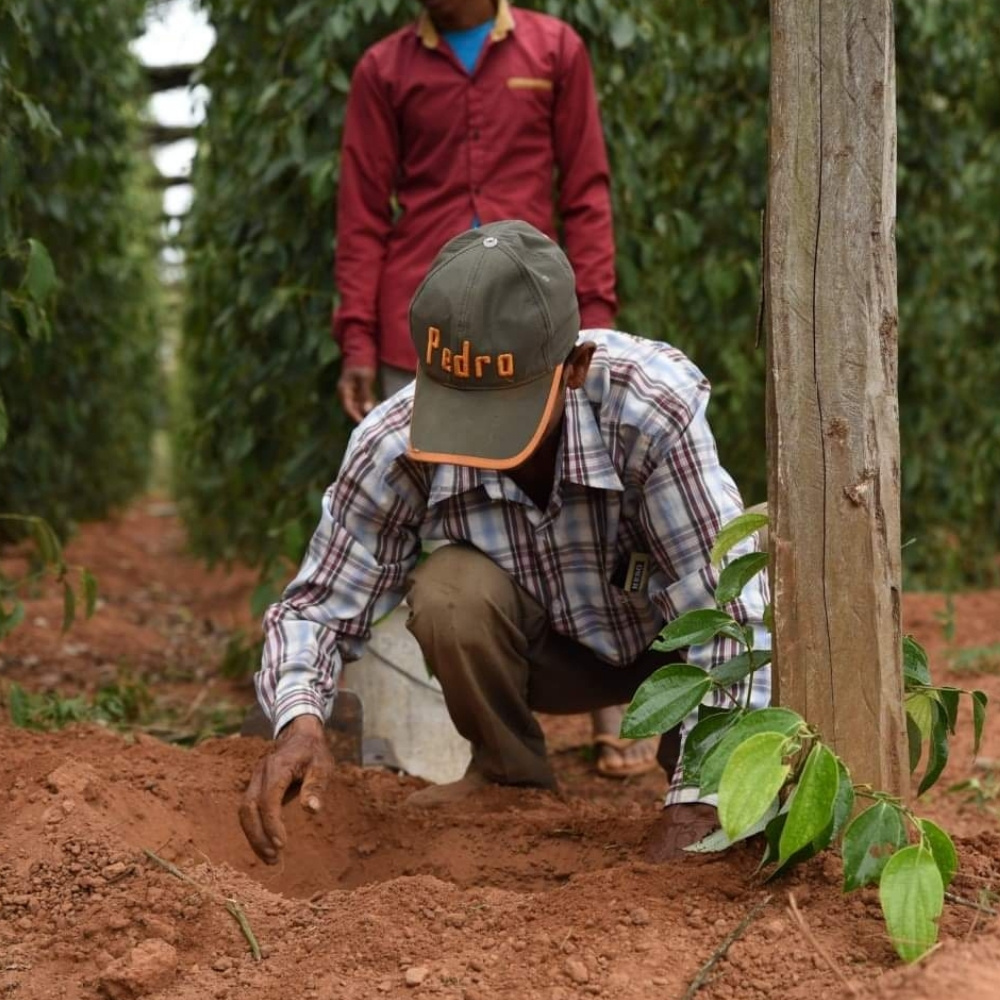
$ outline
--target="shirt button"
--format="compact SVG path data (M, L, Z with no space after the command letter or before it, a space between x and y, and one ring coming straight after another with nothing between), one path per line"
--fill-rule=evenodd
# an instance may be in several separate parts
M478 140L480 136L480 133L478 129L473 129L471 135L472 140Z

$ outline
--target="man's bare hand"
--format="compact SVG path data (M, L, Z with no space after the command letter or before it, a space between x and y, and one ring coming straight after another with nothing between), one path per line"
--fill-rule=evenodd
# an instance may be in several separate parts
M296 717L279 735L274 750L257 764L239 810L240 823L251 846L257 855L268 864L276 864L288 838L281 814L284 796L295 783L300 782L299 798L303 808L312 813L319 812L334 768L334 761L326 741L322 720L314 715Z
M359 423L376 404L375 387L376 370L366 367L349 367L342 370L337 386L338 396L344 410L353 421Z

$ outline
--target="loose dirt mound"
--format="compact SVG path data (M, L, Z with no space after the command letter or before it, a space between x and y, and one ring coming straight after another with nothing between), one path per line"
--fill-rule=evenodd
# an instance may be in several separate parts
M839 980L788 918L785 901L790 890L810 929L837 964L856 983L894 963L872 893L841 897L836 863L822 860L780 887L756 887L751 876L757 859L750 851L656 868L636 862L651 815L645 810L500 789L461 809L429 815L407 811L402 800L417 783L380 772L341 768L320 821L290 808L292 843L284 866L272 869L255 862L235 820L237 801L252 763L267 746L256 741L226 738L188 752L145 739L136 743L96 730L38 736L0 729L5 816L0 843L0 941L6 958L0 988L16 998L161 995L169 998L244 996L357 998L424 991L450 997L681 996L703 961L769 893L771 898L702 995L717 998L835 996ZM1000 838L986 834L962 845L964 871L994 880ZM237 899L267 957L256 964L235 918L226 910L225 899ZM945 935L960 939L973 926L973 911L956 909L945 917ZM181 880L148 856L150 850L192 880Z
M817 858L801 872L770 886L755 881L756 847L657 867L638 861L662 789L656 776L619 784L596 778L581 751L588 730L584 720L544 720L566 797L508 789L493 790L463 808L429 814L407 810L403 800L420 782L378 771L340 767L321 817L307 817L295 803L287 807L291 843L281 867L259 864L245 844L236 819L238 798L265 743L237 738L212 739L188 751L139 733L122 736L92 726L36 735L0 722L0 998L231 998L348 1000L427 995L453 1000L683 997L700 969L749 916L753 918L697 994L704 1000L822 1000L859 995L888 1000L924 1000L961 991L962 1000L1000 997L1000 934L994 917L964 904L947 906L939 951L916 969L901 969L887 941L874 891L842 896L838 862ZM126 662L166 698L251 697L245 683L220 680L214 672L228 633L242 618L253 575L208 576L185 555L176 521L141 508L118 523L86 530L82 558L102 579L105 606L96 620L66 639L53 633L43 595L29 608L28 625L4 650L0 671L31 689L91 690L117 660L116 638L141 633ZM1000 887L1000 842L992 800L972 804L942 790L921 809L961 834L957 896L996 905L989 893ZM957 634L971 646L997 642L996 601L972 595L956 599ZM906 598L908 626L930 645L937 669L944 663L940 597ZM955 749L946 784L974 774L965 736ZM1000 757L1000 726L992 719L982 756ZM995 675L950 677L1000 694ZM264 955L257 962L234 914L244 916ZM799 925L787 910L790 892L804 920Z

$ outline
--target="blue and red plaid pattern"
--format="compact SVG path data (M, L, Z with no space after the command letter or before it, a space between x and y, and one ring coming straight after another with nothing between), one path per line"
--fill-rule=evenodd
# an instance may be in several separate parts
M708 557L719 528L744 510L739 492L720 462L706 416L710 390L704 375L681 353L670 346L611 331L587 330L580 337L598 344L584 388L568 391L558 475L548 509L540 511L510 478L499 472L417 462L405 456L414 393L411 385L376 408L354 432L337 479L324 495L321 519L296 578L266 615L263 665L256 678L258 695L277 732L299 714L328 715L343 663L360 657L372 625L401 602L424 541L466 542L487 555L550 612L551 628L589 648L613 668L631 663L647 648L666 622L689 610L713 607L717 574ZM770 646L761 620L768 597L762 573L725 609L754 630L757 649ZM723 637L689 650L689 661L710 670L740 651L732 639ZM647 553L652 559L646 590L634 593L624 590L624 571L633 553ZM760 708L770 700L770 677L767 668L757 673L752 692L737 684L731 696ZM675 778L668 802L697 800L697 791ZM729 553L729 560L754 549L750 538Z

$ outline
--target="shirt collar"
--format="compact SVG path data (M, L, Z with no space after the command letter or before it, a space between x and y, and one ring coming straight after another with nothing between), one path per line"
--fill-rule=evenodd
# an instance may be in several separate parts
M562 457L561 479L595 489L623 491L623 486L610 456L595 415L594 407L583 389L569 389L566 395L566 412L561 453Z
M622 492L624 488L614 466L599 428L592 406L584 390L569 390L567 394L563 438L560 450L560 481L573 483L590 488ZM445 500L482 486L493 500L499 499L506 494L501 481L501 472L442 464L435 467L428 496L428 507L433 506Z
M497 9L493 27L490 33L490 37L493 42L502 41L515 27L515 22L509 0L497 0ZM436 50L440 40L440 36L428 13L423 11L417 21L415 27L415 31L425 47Z

